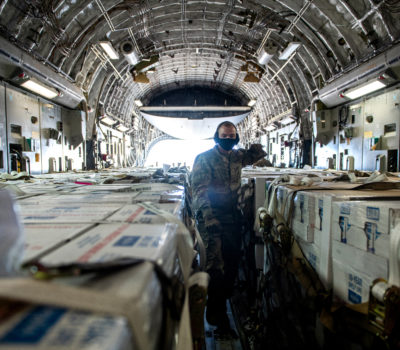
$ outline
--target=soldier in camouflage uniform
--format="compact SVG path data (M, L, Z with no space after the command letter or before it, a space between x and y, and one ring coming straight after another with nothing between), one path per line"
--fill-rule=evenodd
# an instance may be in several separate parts
M231 296L240 258L241 238L241 225L242 217L238 207L238 193L241 183L241 167L252 164L263 158L266 154L262 149L261 145L251 145L250 150L238 149L231 149L240 141L235 125L229 122L223 122L218 126L214 136L216 146L210 150L200 154L196 157L191 175L191 182L194 211L198 230L204 242L207 257L206 270L211 277L208 292L206 317L209 324L216 325L221 333L231 333L229 322L226 312L226 300Z

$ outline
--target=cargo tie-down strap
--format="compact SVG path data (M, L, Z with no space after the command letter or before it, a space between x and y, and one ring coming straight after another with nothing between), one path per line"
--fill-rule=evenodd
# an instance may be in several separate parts
M144 330L138 319L142 319L141 311L138 305L138 300L124 296L118 296L86 288L57 284L25 277L0 278L0 298L81 310L97 313L125 316L130 324L135 343L139 349L148 350L150 346ZM193 283L189 278L191 266L195 253L190 235L185 225L176 217L172 214L159 209L152 204L153 203L137 203L149 210L163 217L169 222L177 224L179 237L177 245L178 255L181 264L184 282L184 301L179 316L180 320L179 324L177 350L184 350L192 348L192 340L190 328L188 293L189 284ZM171 294L171 290L166 290L165 285L169 280L161 268L153 262L140 259L119 259L113 267L113 262L105 263L95 263L71 265L54 269L62 275L64 271L96 272L116 270L140 265L141 269L148 273L155 272L159 279L162 286L164 300L166 292Z

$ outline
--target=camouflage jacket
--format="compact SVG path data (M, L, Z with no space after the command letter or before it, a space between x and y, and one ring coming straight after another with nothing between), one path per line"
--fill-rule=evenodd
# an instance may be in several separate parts
M219 151L217 146L197 156L194 163L190 178L192 194L192 199L193 209L196 217L201 216L206 222L214 219L218 220L227 215L236 215L237 211L237 201L238 191L241 185L241 170L244 166L252 164L264 157L267 154L262 150L261 145L252 145L249 150L240 149L236 150L232 150L229 154L224 154Z

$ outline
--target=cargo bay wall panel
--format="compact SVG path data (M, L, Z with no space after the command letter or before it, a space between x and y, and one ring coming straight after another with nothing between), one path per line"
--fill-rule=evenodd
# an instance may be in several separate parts
M7 124L6 120L5 99L5 87L1 83L0 88L0 173L8 172L8 157L7 136Z

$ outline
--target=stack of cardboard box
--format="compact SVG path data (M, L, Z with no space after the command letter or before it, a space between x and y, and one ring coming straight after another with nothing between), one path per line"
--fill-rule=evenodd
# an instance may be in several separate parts
M176 310L170 305L182 306L182 293L191 265L191 235L180 222L184 195L182 186L155 183L121 184L101 184L102 174L96 174L96 183L85 182L82 174L79 182L76 174L57 176L55 183L36 176L36 182L15 184L26 194L16 201L16 209L20 219L25 242L20 274L17 278L1 278L0 283L0 345L0 349L102 349L158 349L163 342L175 343L178 330L176 314L182 311L178 306ZM44 276L52 280L45 282L31 278L32 273L37 277ZM172 292L175 301L165 299Z

